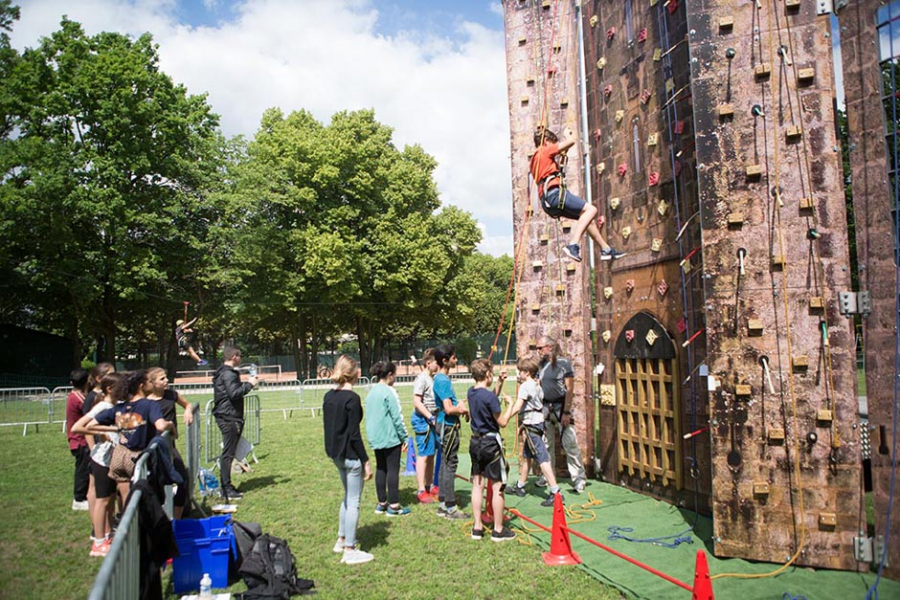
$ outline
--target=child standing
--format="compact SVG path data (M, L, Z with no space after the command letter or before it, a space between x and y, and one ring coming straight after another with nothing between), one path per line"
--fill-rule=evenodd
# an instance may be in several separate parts
M470 518L456 506L455 487L455 479L458 463L459 435L460 428L459 417L469 413L465 405L458 402L449 377L450 369L456 366L457 362L454 345L442 344L435 349L435 358L440 368L434 379L433 389L437 411L437 426L441 442L442 462L439 474L439 495L440 505L437 515L453 520Z
M471 470L472 486L471 499L474 521L471 537L476 540L482 539L484 534L481 511L482 505L482 496L487 480L491 481L489 494L494 516L494 525L491 540L499 543L516 538L516 534L504 525L504 502L503 489L506 485L509 466L505 459L499 427L505 427L510 417L510 409L503 415L497 393L502 389L506 373L501 370L496 391L491 391L490 387L493 381L492 364L486 359L478 359L469 366L476 384L468 390L467 396L472 432L469 451L472 466Z
M85 391L88 381L88 372L82 368L76 368L71 372L70 381L73 388L66 398L66 431L70 452L75 460L74 483L73 493L72 510L89 510L88 495L90 466L90 451L84 435L72 431L72 427L82 415L82 410L85 397Z
M525 443L523 449L523 459L520 463L518 481L515 485L509 486L508 490L517 496L524 497L526 493L524 488L530 468L532 459L536 460L544 477L550 488L550 494L540 505L552 507L555 501L555 495L560 493L547 449L543 410L543 391L536 379L539 368L539 362L534 357L523 357L518 360L517 366L520 384L516 401L508 411L510 417L522 412L522 428L525 434Z
M377 381L368 394L365 401L367 438L376 455L376 468L375 481L378 503L375 510L375 514L384 514L390 517L407 515L411 510L407 507L401 507L399 500L399 480L400 458L408 436L403 420L399 397L393 386L396 379L396 365L391 362L385 363L380 361L371 367L370 373Z
M413 388L413 400L414 408L411 420L411 424L414 432L416 447L416 475L418 488L417 497L418 503L427 504L432 503L437 495L439 490L438 486L432 486L436 449L435 433L436 421L436 408L433 390L433 379L438 369L437 363L434 356L434 349L428 348L424 353L422 362L424 367L415 380Z

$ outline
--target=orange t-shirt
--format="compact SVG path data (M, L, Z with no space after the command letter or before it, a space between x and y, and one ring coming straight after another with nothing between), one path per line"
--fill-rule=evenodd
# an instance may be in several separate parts
M536 183L541 183L545 178L559 173L559 168L554 159L559 152L559 147L558 143L552 143L538 147L531 158L530 167L530 171ZM546 189L551 189L559 186L559 179L554 179L546 182ZM541 189L538 193L542 193L546 190Z

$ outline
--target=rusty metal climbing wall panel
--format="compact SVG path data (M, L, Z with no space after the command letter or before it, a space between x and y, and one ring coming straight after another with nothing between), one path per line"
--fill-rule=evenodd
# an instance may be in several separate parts
M689 376L704 359L704 344L687 343L703 325L699 226L697 202L690 81L685 12L677 3L596 0L584 3L587 109L592 144L591 178L604 224L602 231L611 245L629 254L613 263L598 263L597 297L598 362L605 367L600 383L598 452L606 479L684 505L707 510L710 486L708 436L698 436L686 441L681 436L706 424L708 402L699 377ZM630 393L647 375L629 375L629 366L663 370L671 363L669 400L679 399L678 414L651 405L648 397ZM652 337L657 330L672 340L673 356L660 363L651 358L663 343ZM625 434L621 425L627 415L631 426ZM659 418L661 428L650 427Z
M686 3L702 232L707 316L706 340L709 372L715 554L779 562L797 555L796 564L845 569L856 569L851 540L858 530L860 509L860 445L854 423L856 416L854 337L851 325L838 313L838 292L850 287L843 186L832 104L834 92L829 16L816 16L816 1L711 1Z
M535 198L535 189L529 177L529 160L534 151L533 132L542 123L557 133L569 128L577 133L581 131L577 20L577 8L572 2L560 0L505 0L504 7L513 182L513 208L515 248L519 279L516 300L516 334L518 356L537 353L536 342L544 334L558 341L564 355L573 360L575 374L575 395L572 408L577 435L588 470L592 467L593 447L592 358L590 329L589 263L570 263L562 253L572 221L555 221L542 212ZM581 143L569 151L567 185L574 194L584 198L583 160L579 153ZM564 460L557 460L558 471L567 475Z
M868 415L871 443L863 457L871 459L875 524L875 530L864 535L875 540L884 535L890 495L890 480L893 467L891 453L896 443L892 436L895 398L895 347L897 331L896 288L897 265L894 260L894 221L890 216L894 201L889 184L889 171L894 156L888 157L886 139L891 140L896 129L886 126L895 119L884 114L886 110L894 111L890 102L882 104L882 99L894 96L900 83L896 73L891 77L892 56L900 53L900 45L890 46L891 35L886 35L880 44L877 27L883 31L898 27L897 23L890 24L889 7L898 10L898 2L885 3L879 0L861 0L849 5L839 16L852 176L860 289L870 293L872 312L862 320L864 339ZM890 545L886 576L900 578L900 545L894 540ZM892 511L891 538L896 541L900 527L900 504L895 503ZM872 545L874 564L880 563L881 556Z

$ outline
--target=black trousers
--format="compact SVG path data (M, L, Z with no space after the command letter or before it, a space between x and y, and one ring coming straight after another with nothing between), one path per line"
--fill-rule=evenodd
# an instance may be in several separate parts
M242 434L243 422L216 419L216 422L222 434L223 448L219 463L220 470L221 488L227 488L232 487L231 480L231 470L237 447Z
M86 501L89 487L90 465L90 451L87 444L70 451L75 459L74 486L73 491L73 499L79 502Z
M376 462L376 468L375 481L377 498L379 503L399 504L399 473L402 444L395 447L375 450Z

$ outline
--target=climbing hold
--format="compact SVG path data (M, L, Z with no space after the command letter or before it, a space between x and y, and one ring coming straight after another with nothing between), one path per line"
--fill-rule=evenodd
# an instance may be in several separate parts
M614 197L610 199L608 203L611 209L616 210L620 205L621 201L619 197Z
M613 295L614 291L612 287L608 286L603 289L604 296L607 300L611 298Z
M666 93L671 93L674 89L675 85L674 80L674 78L668 78L665 82L665 87Z
M630 343L634 339L635 335L635 334L634 330L627 330L626 329L625 334L626 341Z
M762 334L764 329L762 320L756 319L748 319L748 334L752 336L757 336Z
M747 165L745 168L745 174L747 178L756 178L760 177L762 173L762 169L761 165L756 164L754 165Z
M604 87L603 92L604 96L608 99L612 92L612 86L613 85L609 84Z
M791 126L786 129L786 137L789 139L798 138L802 136L802 127L798 125L794 126Z
M606 65L606 57L602 57L597 61L596 65L599 70L602 70Z
M661 238L653 238L652 242L651 243L651 251L654 252L660 252L662 247L663 242Z
M670 205L664 200L660 200L657 210L660 216L665 216L669 209Z
M685 120L683 119L678 121L677 121L675 125L674 126L674 132L679 135L683 134L685 129Z
M649 330L645 337L645 339L650 346L652 346L658 337L659 337L657 333L652 329L650 330Z
M680 318L676 325L676 329L678 330L679 334L684 334L687 328L686 319L683 317Z
M549 235L546 233L542 233L539 238L539 242L543 245L543 244L547 244L549 240Z
M618 164L617 170L618 174L620 177L624 177L627 173L628 169L627 163L622 163Z
M592 27L596 27L596 26L599 22L599 18L597 15L593 15L589 20L591 28Z
M560 103L560 108L562 109L566 109L568 106L568 99L562 99Z
M736 52L734 48L730 47L726 49L725 54L726 58L730 60L734 58L736 56Z
M805 355L801 355L793 357L792 362L792 367L794 371L803 370L808 369L809 365L809 357Z
M596 170L598 174L602 174L605 170L606 167L604 162L603 162L596 164Z
M566 285L564 284L557 284L556 287L556 293L559 295L564 295L566 291Z
M723 104L718 107L718 113L720 118L732 117L734 114L734 106L731 104Z
M739 384L735 386L735 396L743 397L752 396L752 386L745 384Z
M812 310L820 310L824 309L824 298L820 296L813 296L815 297L810 297L809 302L809 308Z
M719 26L720 30L731 30L734 25L734 20L732 16L725 16L719 19Z
M543 262L539 260L535 260L532 264L533 269L537 271L538 270L540 270L543 266Z
M657 47L654 51L653 55L653 59L655 62L659 62L661 60L662 56L662 49Z
M549 66L547 70L548 76L552 77L557 71L558 70L556 66Z
M765 114L760 104L754 104L751 109L751 113L753 116L760 117L765 117Z
M783 268L785 264L785 259L783 255L777 254L778 255L773 255L772 260L772 267L776 269Z
M666 293L668 289L668 285L665 280L663 280L658 284L657 289L658 292L661 297L665 296Z
M642 93L640 98L641 104L642 104L646 105L649 101L651 97L652 93L649 89L645 89Z
M743 213L739 212L732 212L727 217L727 223L729 227L739 227L743 225L744 219Z
M651 133L653 134L649 134L648 138L648 142L647 142L649 147L653 147L657 145L658 141L658 134L656 133Z
M528 105L530 100L529 96L525 95L524 94L521 98L521 103L523 106Z
M626 287L626 292L630 294L633 290L635 286L635 280L633 279L628 279L626 282L625 289Z
M656 186L659 182L660 177L659 173L654 171L654 172L649 173L648 178L648 182L650 187Z
M612 40L614 37L617 31L616 27L611 27L606 31L606 36L608 40Z
M822 235L814 228L809 228L807 234L807 238L811 240L819 239Z
M831 422L833 419L833 414L831 410L827 409L818 409L817 412L816 420L822 422Z
M800 0L785 0L785 8L789 10L792 9L798 8L800 5Z
M621 229L621 234L624 240L627 240L630 236L632 232L630 226L626 226Z
M617 110L615 114L615 119L617 123L620 123L624 118L625 113L624 110Z
M609 342L611 338L611 331L607 329L602 332L601 337L605 343Z
M771 66L767 63L761 63L755 67L754 72L756 78L765 78L769 76L771 72Z
M813 199L808 197L800 198L799 207L800 210L812 210L814 207L813 203Z
M535 303L531 305L531 309L533 313L536 313L540 312L540 304L536 303Z
M574 273L576 270L576 263L572 262L568 262L566 266L566 269L568 273Z
M648 29L645 27L639 31L637 38L637 42L641 43L645 42L648 36Z
M518 44L521 46L525 45L527 42L527 38L525 37L520 37L518 40Z

